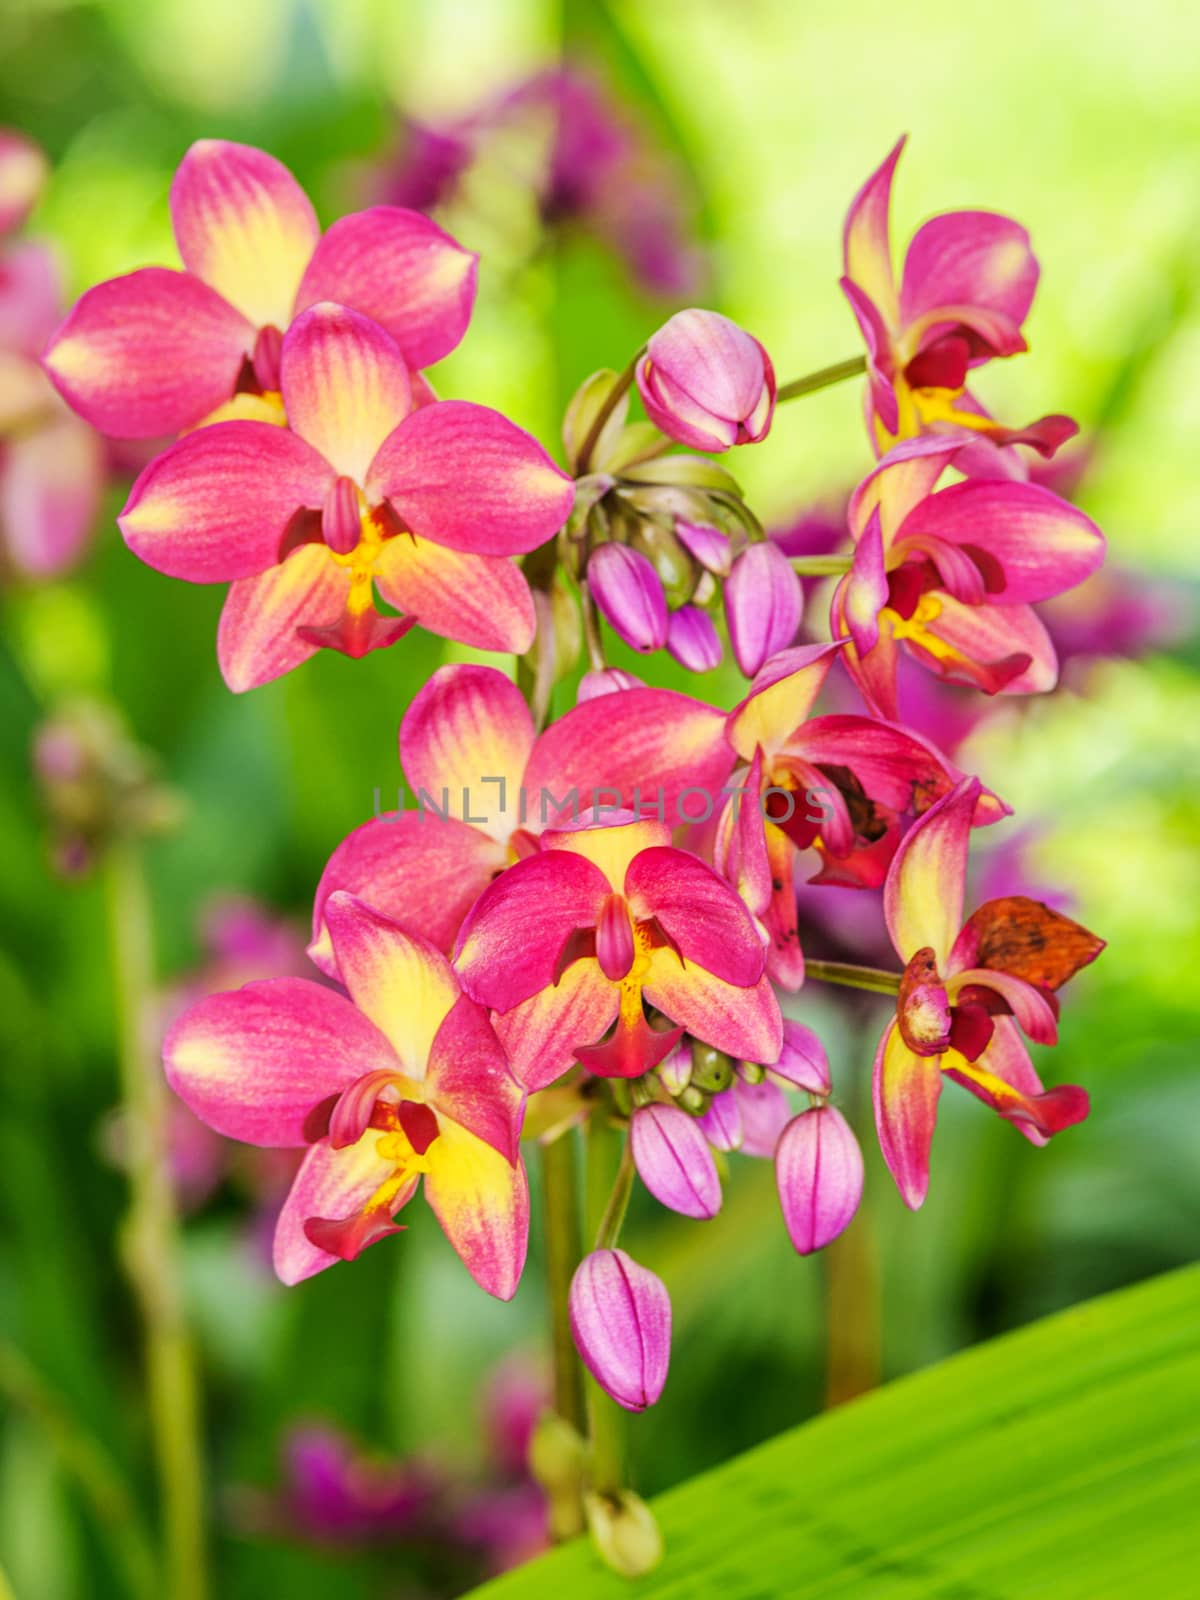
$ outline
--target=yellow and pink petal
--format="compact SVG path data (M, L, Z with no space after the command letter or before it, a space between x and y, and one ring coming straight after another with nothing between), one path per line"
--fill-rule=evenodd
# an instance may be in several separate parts
M935 1127L942 1075L939 1057L919 1055L907 1046L894 1019L887 1027L876 1052L873 1074L873 1100L877 1130L882 1154L905 1204L915 1211L922 1205L928 1188L930 1151Z
M474 1134L447 1118L439 1118L439 1135L426 1152L425 1196L451 1244L476 1282L489 1294L506 1301L515 1294L525 1262L529 1227L529 1196L524 1164L518 1159L515 1165Z
M277 1219L272 1257L277 1276L291 1286L344 1259L353 1259L365 1247L397 1229L391 1223L392 1216L414 1196L418 1181L415 1176L392 1191L396 1170L395 1161L379 1153L380 1134L370 1130L357 1143L337 1150L324 1137L308 1151ZM320 1239L338 1248L321 1248ZM370 1206L378 1196L380 1204Z
M509 558L460 552L404 532L386 541L375 563L375 582L385 601L412 615L426 631L484 650L522 654L532 645L537 621L528 582L519 568Z
M335 627L344 616L351 591L351 575L347 569L337 564L322 544L305 544L292 551L283 562L256 576L239 579L230 586L218 626L217 653L222 676L232 692L241 693L275 679L309 659L320 647L320 629Z
M970 834L981 788L977 778L964 778L953 790L934 804L910 829L896 853L885 884L884 909L889 931L897 952L907 962L917 951L929 946L938 967L944 969L963 920L962 909Z

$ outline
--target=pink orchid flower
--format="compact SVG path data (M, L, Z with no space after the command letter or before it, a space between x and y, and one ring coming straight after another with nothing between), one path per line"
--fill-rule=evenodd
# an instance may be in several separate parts
M1057 1032L1056 990L1104 949L1104 942L1063 915L1020 895L984 903L963 923L963 901L970 829L981 792L977 778L966 778L927 812L909 832L893 860L884 891L885 916L893 943L905 966L895 1015L885 1030L876 1053L873 1084L876 1121L882 1152L903 1199L914 1210L924 1201L929 1177L929 1157L943 1074L961 1084L1015 1125L1035 1146L1088 1115L1087 1092L1073 1085L1044 1090L1020 1034L1039 1044L1054 1044Z
M1039 271L1026 230L1010 218L983 211L952 212L934 217L917 231L906 251L899 286L894 273L889 236L890 197L894 171L906 141L903 137L853 200L844 227L842 287L862 331L868 354L867 422L872 445L881 455L899 440L936 428L968 429L995 445L1026 444L1046 458L1079 430L1070 417L1047 416L1014 431L995 423L966 389L967 373L991 359L1014 355L1028 348L1021 329L1036 290Z
M1105 551L1104 536L1088 516L1039 485L1008 479L971 479L935 491L939 479L963 449L959 438L928 436L901 442L880 461L852 496L849 518L855 545L853 567L836 589L832 604L832 632L851 636L844 660L869 708L879 716L897 719L896 660L898 646L942 679L971 685L987 693L1030 694L1054 688L1058 670L1053 641L1031 605L1073 588L1101 566Z
M5 565L26 578L47 578L70 569L83 555L94 525L104 482L104 454L102 440L61 401L38 364L38 354L61 314L61 286L57 263L48 247L33 240L10 242L7 236L21 225L41 192L48 170L43 152L23 135L0 128L0 543Z
M294 318L312 305L333 299L370 317L389 331L413 372L429 366L454 350L467 328L474 300L478 259L420 213L384 205L342 218L322 235L313 207L289 171L261 149L205 139L191 146L175 174L169 199L174 233L185 271L151 266L99 284L84 294L50 343L43 361L64 398L93 425L117 438L153 438L178 433L225 414L280 421L280 341Z
M573 486L532 437L489 408L461 401L435 402L415 410L409 372L401 349L384 329L356 311L324 302L300 315L283 341L279 372L290 426L243 420L217 423L187 435L150 463L134 485L118 525L133 552L159 571L195 582L231 582L218 633L218 659L228 687L240 692L280 676L326 646L356 657L396 642L416 621L432 632L484 649L523 652L533 640L534 611L527 581L508 556L533 549L556 532L572 506ZM374 587L407 616L381 616L374 607Z
M279 1278L291 1285L399 1230L392 1217L412 1198L423 1177L426 1197L449 1240L477 1283L497 1298L511 1299L523 1270L528 1230L528 1191L518 1146L524 1102L484 1011L464 995L445 957L426 941L347 895L334 895L324 912L346 993L300 978L271 979L202 1000L174 1024L163 1047L167 1078L176 1092L201 1119L228 1137L267 1147L309 1147L275 1227L274 1261Z
M680 794L691 784L721 781L721 772L703 752L708 733L722 728L722 713L670 690L640 689L637 716L626 718L610 705L601 737L593 714L570 711L537 736L528 704L514 682L495 668L454 663L439 668L419 691L402 720L399 734L400 764L417 803L411 809L375 816L348 835L331 855L316 891L311 958L328 976L338 976L322 913L329 896L338 890L354 893L385 914L417 927L441 950L450 951L466 912L497 874L537 849L537 838L548 825L573 815L598 818L623 803L610 774L634 771L643 796L670 818L678 809Z
M765 975L763 946L746 908L722 878L696 856L671 845L671 828L655 819L622 819L607 825L546 830L537 853L517 863L492 883L466 917L457 942L455 964L466 992L496 1013L494 1023L519 1082L532 1091L555 1081L577 1061L601 1076L639 1077L667 1056L684 1031L740 1059L773 1060L782 1048L782 1025L777 1001ZM653 1029L645 1013L647 1004L674 1026Z

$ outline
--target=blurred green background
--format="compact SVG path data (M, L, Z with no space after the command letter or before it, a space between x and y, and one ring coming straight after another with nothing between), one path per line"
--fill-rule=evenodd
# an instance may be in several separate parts
M708 266L705 300L747 324L771 349L781 381L857 352L853 322L836 288L847 201L903 130L912 136L898 179L894 244L933 211L966 206L1010 211L1030 228L1043 271L1025 359L989 368L979 392L1005 418L1065 409L1100 443L1080 500L1108 533L1115 561L1191 593L1197 580L1200 140L1195 13L1173 0L1075 10L1041 4L803 7L764 0L545 5L528 0L11 0L0 13L0 124L24 128L50 153L54 175L28 231L56 242L72 295L109 274L173 258L164 199L172 170L193 138L216 135L261 144L293 167L326 221L368 202L386 179L405 115L434 123L468 113L532 72L566 59L592 69L675 171ZM1006 1327L1193 1258L1200 1233L1200 1078L1195 1070L1200 999L1200 654L1187 636L1146 660L1097 662L1043 704L999 713L976 737L979 770L1039 831L1033 870L1110 942L1107 954L1072 986L1049 1075L1092 1091L1092 1120L1039 1153L965 1095L946 1094L928 1205L909 1216L886 1178L863 1113L877 1016L804 993L798 1013L827 1033L839 1098L857 1109L869 1166L864 1213L828 1257L799 1261L786 1244L767 1167L736 1160L723 1216L703 1228L638 1203L630 1247L669 1283L678 1326L667 1393L633 1431L640 1486L653 1492L815 1412L828 1395L833 1295L833 1389L907 1371ZM117 1258L126 1187L105 1131L118 1096L103 898L97 882L57 878L28 760L35 727L67 695L110 695L183 800L182 825L148 850L163 984L198 966L201 912L216 890L244 893L302 923L325 856L399 782L394 734L405 705L445 651L425 634L356 664L327 652L282 681L235 699L220 682L213 645L221 594L165 580L128 556L111 521L123 495L115 484L89 560L67 580L3 593L0 825L0 1338L0 1558L21 1600L125 1595L109 1536L125 1502L97 1496L92 1440L141 1508L152 1504L136 1319ZM257 1202L236 1172L185 1222L185 1281L203 1362L208 1470L221 1596L396 1596L438 1592L422 1551L317 1542L246 1516L247 1489L278 1490L282 1441L297 1420L326 1417L387 1457L430 1456L468 1478L479 1473L479 1384L508 1351L541 1359L545 1311L538 1253L512 1306L487 1302L463 1273L431 1221L292 1291L275 1285L249 1232ZM479 304L465 344L433 376L440 391L498 405L555 449L564 400L593 367L618 366L680 301L640 289L606 239L578 225L543 233L503 187L500 209L468 208L453 225L484 253ZM763 520L781 522L850 486L869 463L853 384L787 407L761 450L739 452L734 468ZM737 682L719 673L701 690L730 705Z

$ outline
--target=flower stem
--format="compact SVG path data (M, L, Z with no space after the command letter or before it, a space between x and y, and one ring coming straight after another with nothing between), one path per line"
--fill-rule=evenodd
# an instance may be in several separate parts
M569 1293L571 1281L582 1255L582 1236L578 1182L577 1135L573 1127L541 1148L544 1206L544 1223L553 1356L555 1411L582 1435L585 1428L582 1368L572 1340L569 1315Z
M603 430L616 407L632 385L635 377L637 364L645 353L644 345L633 356L627 366L617 379L612 389L597 413L586 435L578 455L578 474L583 475L591 471L591 458Z
M154 1025L153 933L149 898L137 845L119 838L110 845L105 860L108 925L119 1036L119 1064L129 1143L130 1207L123 1243L124 1260L144 1325L147 1404L154 1442L161 1499L164 1552L164 1596L169 1600L203 1600L207 1592L205 1535L197 1389L193 1354L183 1313L176 1259L176 1218L165 1151L167 1106L164 1083L152 1044Z
M606 1106L595 1109L587 1128L586 1237L595 1239L597 1248L612 1248L618 1237L631 1186L633 1169L628 1140L609 1120ZM615 1498L626 1486L626 1414L588 1374L586 1381L592 1492Z
M780 387L777 392L776 400L777 404L812 393L862 374L866 371L866 356L856 356L809 373Z
M903 974L888 972L866 966L840 962L808 960L805 966L806 976L820 981L892 995L898 994Z
M821 577L842 575L850 570L853 564L853 554L848 553L840 555L835 554L802 556L790 558L790 564L794 572L801 577Z
M606 669L607 664L594 603L585 578L580 584L581 615L584 638L591 670L602 671Z

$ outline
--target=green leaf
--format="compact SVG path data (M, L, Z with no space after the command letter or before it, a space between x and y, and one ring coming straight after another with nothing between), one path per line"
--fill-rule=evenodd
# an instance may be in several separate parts
M654 1504L667 1545L663 1566L634 1585L602 1569L590 1547L580 1540L474 1592L480 1600L582 1600L719 1595L724 1599L929 1600L934 1596L995 1600L1043 1595L1058 1600L1117 1600L1134 1593L1165 1597L1192 1593L1200 1550L1194 1511L1200 1499L1200 1431L1195 1402L1200 1389L1200 1268L1189 1268L1085 1304L956 1356L819 1418L659 1497Z

